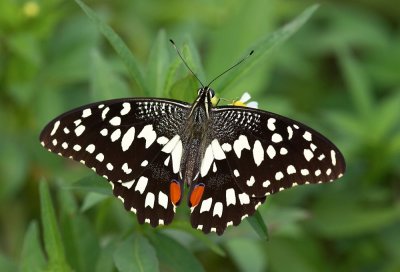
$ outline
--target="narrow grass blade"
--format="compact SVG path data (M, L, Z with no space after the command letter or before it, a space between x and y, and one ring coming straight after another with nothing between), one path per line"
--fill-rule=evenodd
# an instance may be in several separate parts
M130 74L142 93L143 94L148 94L148 90L144 80L142 72L139 63L123 41L115 31L109 26L105 23L100 20L100 19L93 10L80 0L75 0L82 9L86 14L98 28L101 32L107 39L113 47L127 67Z
M266 225L262 217L258 211L256 211L252 216L247 219L250 224L255 231L259 236L261 238L267 240L269 239L267 226Z
M21 256L20 267L20 271L29 271L36 272L44 271L46 266L46 261L40 242L38 225L36 222L31 222L25 235Z
M41 212L43 233L45 249L48 257L48 270L53 271L71 271L67 263L60 233L56 218L54 209L47 183L45 181L41 181L40 186L40 190Z
M299 30L307 21L316 10L319 5L315 4L308 8L293 20L276 31L271 34L269 34L247 50L245 52L243 55L245 58L253 49L255 53L244 62L236 69L234 69L222 77L218 82L218 87L219 93L222 93L228 90L229 87L238 79L251 69L255 64L264 59L263 57L269 53L276 47L286 40Z

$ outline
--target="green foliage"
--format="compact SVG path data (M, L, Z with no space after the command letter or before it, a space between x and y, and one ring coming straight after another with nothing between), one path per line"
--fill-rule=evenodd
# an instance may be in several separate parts
M100 3L96 1L29 0L25 1L0 1L0 230L0 271L209 271L218 270L255 271L400 271L400 208L398 199L400 175L400 78L398 74L400 59L398 10L390 1L342 3L332 1L308 7L308 2L257 1L127 1ZM231 100L236 99L247 90L262 108L298 119L321 131L343 150L349 168L343 179L331 184L299 187L269 197L256 214L236 227L229 227L223 236L206 235L190 227L188 209L181 205L172 224L154 229L147 225L139 225L134 215L125 211L105 181L78 164L59 158L45 151L36 140L41 129L53 117L71 108L98 100L134 96L152 96L180 99L191 103L200 84L183 64L168 41L169 37L174 40L188 64L204 84L252 50L254 54L242 64L212 84L218 96Z

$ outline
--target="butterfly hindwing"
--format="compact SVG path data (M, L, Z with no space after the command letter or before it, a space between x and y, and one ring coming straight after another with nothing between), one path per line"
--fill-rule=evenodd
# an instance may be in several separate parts
M61 115L48 124L40 135L40 142L50 151L82 163L110 181L113 185L113 193L123 201L126 209L136 212L140 223L147 222L154 226L171 222L174 212L174 206L170 203L169 190L169 182L173 179L178 179L178 174L181 158L175 158L175 168L172 163L167 164L175 147L174 142L177 134L189 108L185 103L171 100L139 98L141 99L122 99L105 101L84 106Z
M236 226L245 218L252 215L260 204L265 201L265 197L257 198L253 198L242 190L235 181L235 177L231 173L227 160L219 157L212 149L213 144L210 143L203 160L203 163L207 164L204 159L207 161L211 156L214 158L210 166L202 164L204 174L204 167L209 168L206 175L202 176L201 171L198 177L192 187L189 193L189 199L194 189L201 184L204 188L201 200L195 207L191 207L192 212L191 217L191 223L194 228L200 229L207 234L211 231L221 235L228 226L232 225ZM190 200L188 205L191 206Z
M328 182L340 177L345 172L345 164L342 154L332 143L319 133L299 122L269 112L242 107L228 107L213 108L214 129L214 136L219 142L236 182L241 189L252 197L261 197L300 184Z

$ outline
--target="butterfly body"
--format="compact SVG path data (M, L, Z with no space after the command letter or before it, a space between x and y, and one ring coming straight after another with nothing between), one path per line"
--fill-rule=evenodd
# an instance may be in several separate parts
M215 92L207 87L199 88L198 96L192 105L181 101L155 98L133 98L104 101L80 107L61 115L49 123L42 132L40 138L42 145L51 151L65 157L81 162L109 181L113 188L113 194L123 201L125 209L136 213L139 223L147 222L154 226L168 224L172 221L176 208L181 202L185 186L189 187L188 202L191 212L191 222L192 226L206 233L212 231L222 234L228 225L237 225L246 217L252 215L260 204L264 202L268 195L296 185L312 183L328 182L340 177L345 172L345 161L339 150L322 135L301 123L276 114L260 110L237 106L214 107L211 100Z

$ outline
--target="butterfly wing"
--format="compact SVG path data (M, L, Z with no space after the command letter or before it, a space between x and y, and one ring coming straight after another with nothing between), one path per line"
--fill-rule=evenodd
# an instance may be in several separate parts
M189 205L192 211L191 218L191 223L193 227L201 230L205 233L212 231L217 233L218 235L222 235L224 231L228 226L232 225L236 226L245 218L252 215L260 204L265 201L265 197L257 198L252 198L239 187L231 171L226 159L219 159L217 150L212 151L215 144L210 144L207 149L204 157L206 160L212 157L217 158L209 165L203 166L203 173L209 167L207 174L198 177L192 185L191 191L189 193ZM191 196L198 186L202 186L204 190L200 202L195 207L190 202Z
M43 130L40 136L41 144L52 152L82 163L108 180L113 185L113 194L123 201L126 209L135 212L140 223L147 222L154 226L171 223L174 215L174 207L170 200L169 184L172 179L179 180L178 176L181 157L174 156L174 163L169 162L176 144L175 140L180 130L180 124L184 121L189 108L188 104L182 102L171 100L144 98L136 99L119 99L95 103L78 108L61 115L48 124Z
M214 138L219 140L219 145L224 153L231 172L234 176L238 186L246 193L253 197L262 197L299 184L319 183L332 181L342 176L345 170L345 160L335 145L319 133L303 124L285 117L265 111L243 107L232 107L228 106L213 109L213 126Z

